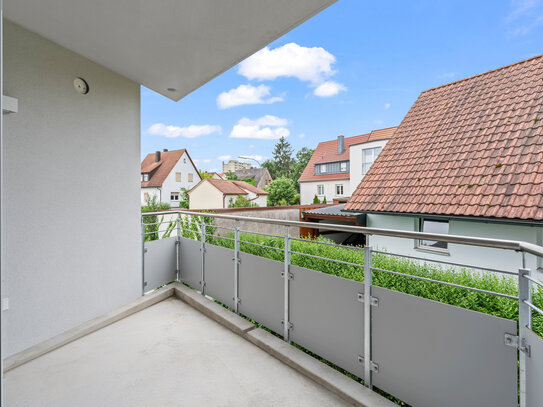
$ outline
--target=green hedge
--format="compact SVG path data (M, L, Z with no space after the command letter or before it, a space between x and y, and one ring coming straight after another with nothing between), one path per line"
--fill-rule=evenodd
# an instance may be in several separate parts
M379 271L373 271L373 283L378 286L472 310L513 320L518 320L518 301L496 296L390 274ZM440 266L434 263L423 263L395 256L380 254L373 254L372 263L374 267L490 291L516 296L518 295L518 282L516 278L506 275ZM308 240L301 241L291 240L291 251L362 265L364 261L364 253L361 247L347 248L321 244ZM358 281L364 281L363 267L331 262L326 260L317 259L298 254L291 254L291 264ZM284 239L244 233L240 237L240 251L280 261L284 261ZM532 327L534 331L543 336L543 317L534 311ZM538 307L543 309L543 290L534 287L532 301ZM234 248L234 241L215 237L212 243L223 247ZM275 250L244 243L242 241L261 244L279 249ZM320 237L317 241L330 244L330 241ZM233 233L224 237L233 238Z

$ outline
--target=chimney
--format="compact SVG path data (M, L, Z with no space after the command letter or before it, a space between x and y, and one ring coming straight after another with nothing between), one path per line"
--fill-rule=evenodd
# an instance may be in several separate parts
M344 137L343 135L339 135L337 139L337 154L343 154L345 151L344 141Z
M163 149L163 152L168 152L168 149Z
M161 153L160 151L156 151L155 154L155 162L160 162L161 158Z

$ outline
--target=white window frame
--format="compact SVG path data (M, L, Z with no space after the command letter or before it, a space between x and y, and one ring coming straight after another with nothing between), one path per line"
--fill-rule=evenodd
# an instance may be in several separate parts
M175 174L175 178L176 182L180 182L182 181L182 177L181 172L176 172Z
M178 192L171 192L170 195L170 201L174 202L178 202L179 201L180 193Z
M319 173L326 173L327 164L326 166L326 164L320 164Z
M364 149L362 151L362 174L364 177L375 161L382 150L382 147L372 147L374 148L370 148ZM365 160L366 155L366 151L371 151L371 158L370 162Z
M194 182L194 174L192 173L188 173L188 177L187 178L188 182Z
M336 196L341 197L343 196L344 192L344 185L342 184L336 184L335 186L335 190ZM338 187L341 187L341 193L338 193Z
M340 172L346 172L347 170L347 162L341 162L340 165Z
M148 173L144 173L143 175L142 173L142 181L144 182L148 182L149 180L149 175Z
M317 194L318 196L322 196L325 195L324 190L324 184L318 184L317 187ZM321 191L322 188L322 193Z
M428 251L435 253L449 255L449 245L447 242L431 241L420 239L415 240L415 248L419 250ZM425 232L424 222L445 223L447 224L447 234L451 233L450 232L450 224L449 220L431 218L427 218L423 217L416 220L418 226L417 230L421 232ZM440 244L440 246L436 246L436 244Z

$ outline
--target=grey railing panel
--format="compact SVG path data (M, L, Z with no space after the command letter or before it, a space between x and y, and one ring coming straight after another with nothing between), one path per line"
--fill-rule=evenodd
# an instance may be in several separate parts
M284 267L283 263L278 261L272 260L246 253L240 251L239 282L239 295L240 299L239 308L240 313L251 318L277 333L281 333L283 329L281 322L283 315L284 293L284 282L281 275Z
M290 320L293 325L290 336L291 340L329 361L359 377L363 377L363 364L359 362L358 357L364 355L364 304L358 300L358 293L363 294L364 290L363 283L338 277L292 265L290 269L293 276L290 287Z
M145 248L146 250L144 258L144 276L145 286L144 291L149 291L168 283L176 280L176 251L175 246L177 238L172 237L163 239L145 242Z
M201 268L200 241L182 237L180 239L180 280L185 283L198 290L201 290L201 276L202 278Z
M379 299L378 307L373 307L372 330L372 360L378 364L379 371L373 375L373 384L411 405L419 407L449 407L467 406L510 407L517 406L517 350L513 347L505 345L504 333L517 334L516 322L373 286L371 294Z
M234 294L234 250L210 244L206 244L205 261L205 294L210 296L220 301L231 308L234 304L233 300Z
M543 339L529 329L527 332L527 341L530 348L530 356L526 360L526 368L527 372L526 379L526 385L527 407L540 407L543 403Z

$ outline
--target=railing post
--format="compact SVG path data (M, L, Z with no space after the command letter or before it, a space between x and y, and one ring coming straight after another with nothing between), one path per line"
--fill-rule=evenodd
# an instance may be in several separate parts
M372 252L371 247L369 244L369 236L366 236L366 245L364 248L364 384L367 388L372 389L372 372L371 368L372 358L372 336L371 311L372 303L371 305L372 291L371 289L372 285L372 272L371 268L372 264Z
M284 240L284 269L283 273L284 281L284 304L283 327L283 337L286 342L290 342L290 338L289 334L290 328L290 307L289 303L290 291L290 256L291 248L290 229L287 225Z
M142 295L144 295L145 291L146 282L145 281L145 254L146 250L145 245L145 224L144 219L145 218L141 217L141 228L142 248L142 268L141 266L142 272Z
M234 309L236 313L239 313L239 304L240 300L239 295L239 273L240 257L239 253L240 249L240 234L239 221L236 221L235 232L234 262Z
M201 224L201 278L201 291L202 295L205 295L205 250L206 232L206 228L205 219L202 215Z
M180 253L181 235L180 237L181 231L181 216L179 213L178 216L176 223L177 236L176 247L176 281L180 283Z
M531 285L529 280L525 277L530 275L530 270L526 268L525 253L522 253L523 259L523 267L519 269L519 328L518 326L519 334L518 342L519 346L519 395L520 407L526 407L526 358L529 357L529 346L527 342L527 329L531 328L531 309L526 303L526 301L531 302Z

